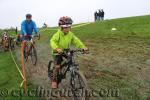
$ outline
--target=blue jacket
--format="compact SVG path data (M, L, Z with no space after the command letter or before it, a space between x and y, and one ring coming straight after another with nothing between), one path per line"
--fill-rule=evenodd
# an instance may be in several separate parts
M23 35L27 34L25 35L32 35L33 29L35 33L38 33L38 29L34 21L30 20L32 21L28 22L25 20L21 23L21 34Z

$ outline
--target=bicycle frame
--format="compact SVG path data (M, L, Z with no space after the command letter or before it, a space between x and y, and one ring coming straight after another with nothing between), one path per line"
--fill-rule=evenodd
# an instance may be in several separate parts
M23 37L23 38L24 47L22 48L25 48L25 46L29 45L28 53L29 52L30 52L33 47L34 49L34 44L33 37L32 37L26 36L28 37ZM30 38L32 39L27 39Z
M73 93L74 100L87 100L85 99L86 97L84 95L82 96L83 95L79 96L79 98L76 94L76 93L80 94L80 93L82 94L82 91L86 90L88 88L87 86L86 79L82 73L81 73L79 69L79 65L76 63L74 57L76 56L74 56L75 54L74 53L79 51L80 52L84 53L83 49L82 51L80 50L70 51L70 50L66 53L63 52L63 53L59 55L63 57L62 59L66 59L62 61L61 66L57 75L56 79L58 86L62 81L62 80L66 78L67 71L68 72L70 72L69 83L71 89L72 95ZM55 70L51 69L51 67L53 68L55 67L54 64L55 65L54 61L50 61L48 67L48 77L50 77L50 79L53 78L53 71ZM51 64L53 63L53 67L52 66ZM80 98L82 99L79 99Z
M37 55L35 47L35 42L33 41L33 37L29 36L25 37L23 37L22 40L23 41L22 44L24 55L25 61L27 62L29 55L31 58L31 62L32 60L33 65L36 65L37 59ZM35 35L35 37L36 37L36 36Z
M28 44L29 46L28 52L30 52L33 47L34 49L34 43L32 39L30 41L26 41L25 43L26 47Z
M35 45L34 38L34 37L38 37L38 41L40 38L40 34L37 36L33 36L33 37L29 35L30 36L26 35L28 36L23 36L22 41L24 41L25 45L28 44L30 44L30 47L29 52L32 48L33 47L34 49L34 43ZM30 39L29 40L29 38L30 38Z
M67 72L70 71L72 76L75 70L79 70L78 66L79 65L75 63L74 56L74 52L71 53L70 51L69 54L70 52L69 57L68 59L64 57L64 58L67 60L62 63L64 64L61 64L60 73L61 77L65 77ZM64 69L64 71L61 70ZM66 67L65 69L63 68ZM62 54L62 56L63 56L63 55ZM62 80L62 79L61 78L61 80Z

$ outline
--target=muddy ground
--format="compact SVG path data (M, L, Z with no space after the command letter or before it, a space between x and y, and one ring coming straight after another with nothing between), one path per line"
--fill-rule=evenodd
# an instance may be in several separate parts
M146 100L150 99L150 46L149 39L135 38L127 38L123 39L115 38L101 38L98 40L88 40L84 41L90 49L90 54L84 56L80 55L77 60L79 62L81 71L83 72L87 79L88 84L89 88L95 90L97 94L98 93L102 92L102 89L105 89L107 93L103 93L103 95L99 95L91 99L100 100ZM27 67L28 81L29 79L34 85L43 87L45 89L50 89L50 84L47 73L47 65L49 61L52 57L51 58L51 53L49 45L49 41L48 37L45 41L38 43L37 44L38 61L37 66L32 66L29 61L26 65L28 66ZM112 89L117 89L119 90L119 94L115 95L108 93L109 92L107 91ZM61 84L60 88L68 88L68 86L67 81L65 81ZM70 100L70 98L61 98L61 97L57 99L60 100ZM17 57L19 61L20 55L21 54L17 53ZM45 98L40 98L43 100L43 99L47 99L51 99L47 97Z

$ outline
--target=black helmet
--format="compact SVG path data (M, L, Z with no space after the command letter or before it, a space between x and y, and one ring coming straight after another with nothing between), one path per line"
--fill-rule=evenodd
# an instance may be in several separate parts
M31 18L33 16L30 14L26 14L26 18Z
M71 26L73 22L71 18L67 16L64 16L60 18L58 24L59 26L64 27L70 27Z

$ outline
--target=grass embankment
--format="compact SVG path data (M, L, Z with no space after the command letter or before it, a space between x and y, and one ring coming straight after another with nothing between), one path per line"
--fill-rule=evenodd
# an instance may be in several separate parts
M88 25L83 26L72 29L73 32L90 48L90 52L94 54L93 55L85 56L81 59L80 63L82 71L84 72L87 78L90 87L97 90L102 89L107 89L107 90L116 88L120 90L120 92L119 97L107 97L105 94L105 97L99 97L102 99L107 100L121 100L141 100L150 99L150 79L149 75L150 65L150 22L150 16L137 16L139 17L123 18L119 19L107 20L100 22L92 23ZM46 30L48 31L43 31L43 36L40 42L46 46L45 48L50 51L48 47L49 47L49 40L54 32L56 32L56 30ZM115 28L118 30L113 31L110 29Z

